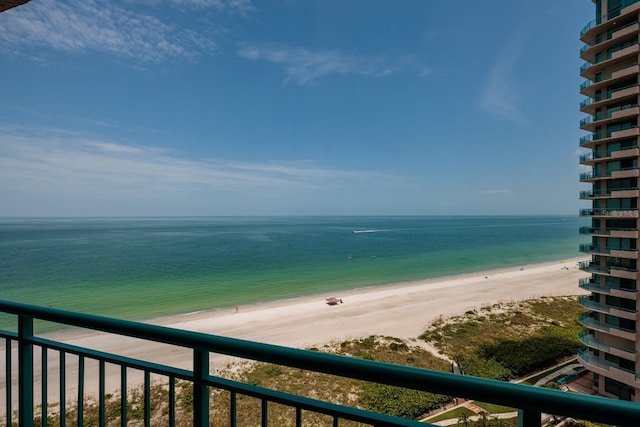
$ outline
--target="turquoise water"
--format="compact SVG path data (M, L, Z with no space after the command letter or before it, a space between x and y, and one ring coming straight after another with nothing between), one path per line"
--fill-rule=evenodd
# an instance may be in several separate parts
M470 217L360 217L198 218L84 219L0 219L0 298L90 313L134 319L228 307L328 292L557 260L578 256L578 218L557 216Z

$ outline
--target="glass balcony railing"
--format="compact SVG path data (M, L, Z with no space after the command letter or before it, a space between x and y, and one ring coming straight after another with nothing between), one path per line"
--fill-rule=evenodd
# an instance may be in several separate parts
M579 180L580 182L584 182L597 178L601 177L601 175L599 174L597 174L592 171L593 172L585 172L580 174L579 176Z
M620 6L612 10L607 13L606 18L610 20L611 19L615 18L621 14L624 8L625 8L636 3L640 0L620 0Z
M621 91L635 87L636 87L639 85L635 83L633 84L626 85L615 89L608 90L606 99L609 99L613 97L613 95Z
M580 74L581 74L594 64L590 63L592 62L584 62L580 67L580 71L579 69Z
M624 271L633 273L637 273L638 271L637 269L623 266L617 265L608 265L608 269L609 271L614 270Z
M583 278L579 280L579 286L580 288L588 291L597 293L610 294L610 288L605 285L595 282L590 278Z
M581 137L579 141L579 145L581 145L581 146L593 141L593 136L592 134L588 134Z
M580 39L590 30L600 24L606 21L614 18L620 15L624 8L625 8L636 3L640 0L620 0L620 6L614 10L608 13L601 16L597 16L594 20L589 21L582 29L580 32ZM617 27L610 32L614 32L625 27Z
M579 52L580 57L585 52L591 47L589 44L584 44L581 48Z
M606 333L610 332L610 325L600 322L589 316L589 313L580 313L578 320L579 323L589 329L597 330Z
M613 368L623 371L631 375L635 378L636 374L634 371L624 368L617 364L598 358L593 352L586 349L580 349L578 352L578 356L587 363L593 366L597 366L599 368L604 370L609 371Z
M606 111L606 114L599 113L595 115L582 118L579 123L580 128L588 124L599 121L605 119L611 119L616 112L623 111L634 108L638 107L638 104L629 104L621 106L611 108Z
M591 310L609 314L613 310L618 310L634 314L637 313L637 310L614 306L596 302L589 299L589 296L582 295L578 297L578 301L581 306Z
M580 91L581 91L585 89L590 86L591 86L592 83L591 80L585 80L584 82L580 84Z
M579 227L579 233L582 234L601 234L601 230L603 229L586 226L581 226L583 227Z
M584 154L579 157L579 162L582 163L589 161L594 159L594 155L593 152L589 152L589 153Z
M578 322L587 328L597 330L603 332L609 333L612 329L616 329L620 331L632 334L634 334L638 331L635 330L624 328L620 326L607 323L601 322L589 316L589 312L585 313L582 313L579 315Z
M586 331L581 331L578 336L580 341L588 347L610 353L614 350L617 350L629 354L630 356L634 356L638 353L635 349L627 348L610 344L603 341L597 339Z
M424 426L428 424L300 396L221 377L210 372L210 355L218 354L291 367L305 371L322 373L420 391L425 391L519 408L518 425L525 427L540 427L542 413L562 415L602 423L609 423L614 413L617 426L636 426L640 415L640 405L622 401L448 373L259 343L158 326L0 300L0 312L14 316L18 332L0 330L0 336L4 341L5 360L9 363L14 348L20 375L15 375L10 367L4 371L5 384L16 385L18 406L14 407L11 395L6 400L9 425L13 425L12 417L17 417L19 426L35 425L35 420L46 420L50 406L47 399L55 378L61 391L65 389L67 376L73 375L78 387L76 403L80 409L90 399L99 405L98 419L89 425L106 425L105 390L105 365L120 373L121 395L120 409L116 411L126 425L127 413L131 408L127 390L127 371L139 371L144 378L144 388L139 400L140 424L151 425L151 378L165 377L168 383L166 425L175 425L177 380L187 383L193 390L190 404L193 410L189 425L202 427L210 425L212 391L225 391L229 397L228 425L238 425L238 399L247 396L255 399L256 404L253 408L261 425L276 425L277 420L270 419L272 403L293 409L292 425L301 426L307 413L316 413L327 417L330 425L341 425L345 419L372 426ZM33 327L36 320L45 320L49 323L109 333L117 337L130 338L186 349L192 353L193 369L181 369L129 356L69 345L60 338L56 340L40 336ZM65 375L54 375L50 370L57 355L62 362L73 358L79 366L64 368ZM86 396L83 388L88 376L92 376L98 385L96 398ZM66 419L68 401L61 398L62 405L56 410ZM84 426L83 411L78 409L75 425ZM43 403L37 406L34 396L36 388ZM90 362L97 369L84 369Z
M597 24L597 20L595 19L586 24L582 29L580 32L580 37L584 36L590 29L594 28Z
M638 107L638 104L633 103L635 104L630 104L622 106L611 108L607 110L606 118L611 118L614 112L622 111L633 108Z
M580 261L582 262L578 262L578 268L582 271L594 273L609 274L609 269L606 267L593 262L587 261Z
M593 120L592 116L588 116L580 120L579 127L583 127L585 125L593 122Z
M608 254L612 251L611 250L605 247L597 246L590 244L580 244L579 247L579 252L583 253L604 254Z
M586 52L589 48L613 39L619 31L623 30L638 23L637 19L632 21L622 26L617 26L606 33L606 35L597 35L599 36L588 41L584 44L580 50L580 56Z
M580 73L584 72L588 68L593 65L596 65L609 60L613 59L616 53L628 48L638 45L637 39L615 46L607 50L606 55L602 56L598 56L590 58L582 65L580 69Z
M612 270L616 270L623 271L631 273L636 273L639 271L637 269L613 264L608 264L604 266L594 262L588 261L582 261L578 263L578 268L582 271L598 274L611 274ZM618 288L622 290L627 290L630 292L635 292L635 290L624 288Z
M604 100L608 100L613 98L621 91L632 88L638 87L638 84L631 84L626 86L610 90L606 94L606 98L601 95L597 95L592 98L590 97L583 100L580 104L580 108L581 110L590 105L594 102L599 102ZM634 105L627 107L630 108L634 107L638 105ZM633 92L627 95L632 97ZM621 95L620 98L624 98ZM609 119L612 116L608 116ZM614 112L614 109L611 110Z
M581 226L583 227L579 227L579 233L582 234L606 235L611 235L612 233L617 231L622 232L638 232L638 228L620 228L616 227L606 228L602 228L586 226ZM638 188L633 188L636 189ZM623 189L618 189L621 190ZM590 193L592 192L587 192Z
M615 285L602 284L597 282L594 282L592 278L583 278L579 280L579 288L592 292L609 295L612 293L612 290L632 293L632 294L637 293L637 290L626 287L625 288Z

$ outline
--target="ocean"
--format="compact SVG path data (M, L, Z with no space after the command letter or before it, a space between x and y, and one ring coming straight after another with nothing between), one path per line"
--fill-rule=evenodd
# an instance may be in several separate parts
M136 320L313 295L336 295L345 290L572 258L578 256L580 218L569 216L499 216L355 217L248 217L34 219L0 218L0 299Z

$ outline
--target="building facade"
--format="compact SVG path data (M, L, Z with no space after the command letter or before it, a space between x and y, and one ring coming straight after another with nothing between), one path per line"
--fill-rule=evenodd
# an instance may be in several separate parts
M579 286L592 293L580 298L580 304L589 311L582 314L579 321L586 328L579 336L585 347L579 352L578 359L592 376L594 390L603 395L631 401L640 401L640 348L638 290L638 254L640 219L638 213L640 168L639 129L640 64L640 0L593 0L596 18L582 29L580 37L585 44L580 51L581 58L586 61L580 69L580 75L586 79L580 86L580 93L586 96L579 109L587 115L580 121L580 128L587 132L580 140L580 146L591 151L580 157L580 164L590 166L590 172L582 173L579 180L592 188L579 194L581 199L590 201L592 208L581 210L580 215L590 219L590 225L580 229L580 233L590 237L590 242L581 245L580 252L591 254L591 261L582 263L580 268L591 275L581 280Z

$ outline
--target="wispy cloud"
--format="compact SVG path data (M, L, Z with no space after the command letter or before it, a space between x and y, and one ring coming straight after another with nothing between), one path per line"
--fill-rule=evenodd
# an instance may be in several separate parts
M216 159L198 160L183 158L180 154L149 146L133 146L105 140L61 134L52 136L53 132L47 137L29 135L7 134L1 135L3 143L0 147L0 191L20 191L53 194L61 192L81 195L91 193L117 194L128 193L161 194L165 192L190 192L203 189L236 192L260 189L287 190L321 188L337 185L345 181L353 182L370 180L375 174L367 172L355 172L322 167L310 161L285 162L271 161L262 163L230 161Z
M256 8L253 4L252 0L126 0L130 3L137 3L144 2L144 3L157 6L165 3L178 8L194 9L199 10L213 8L219 11L225 11L231 14L247 15L251 13L255 12Z
M250 60L263 60L277 65L283 68L285 76L283 83L286 84L292 81L298 84L303 85L329 75L353 75L367 77L384 77L402 70L410 69L416 71L420 77L425 77L431 74L431 69L418 61L415 57L407 56L391 58L381 55L368 56L349 54L335 50L310 50L305 48L286 46L258 45L244 45L239 48L237 53L240 57Z
M534 32L536 24L535 20L525 20L516 33L507 38L507 42L503 48L498 59L489 70L484 88L479 101L479 106L488 113L504 119L519 123L528 123L529 119L522 109L522 93L525 82L518 81L517 64Z
M527 121L526 117L519 106L519 94L517 86L514 82L514 65L512 59L503 59L493 66L490 71L488 77L487 82L480 99L480 107L489 113L509 120L522 123Z
M43 55L50 50L81 54L96 53L106 54L143 63L159 63L171 59L182 58L191 60L213 50L217 45L208 38L192 30L161 19L151 14L129 9L116 2L100 2L93 0L71 0L67 1L45 0L38 0L4 14L0 18L2 29L0 33L0 49L6 53L19 53L26 51L35 56ZM221 2L202 0L182 0L182 3L194 6L214 6Z

